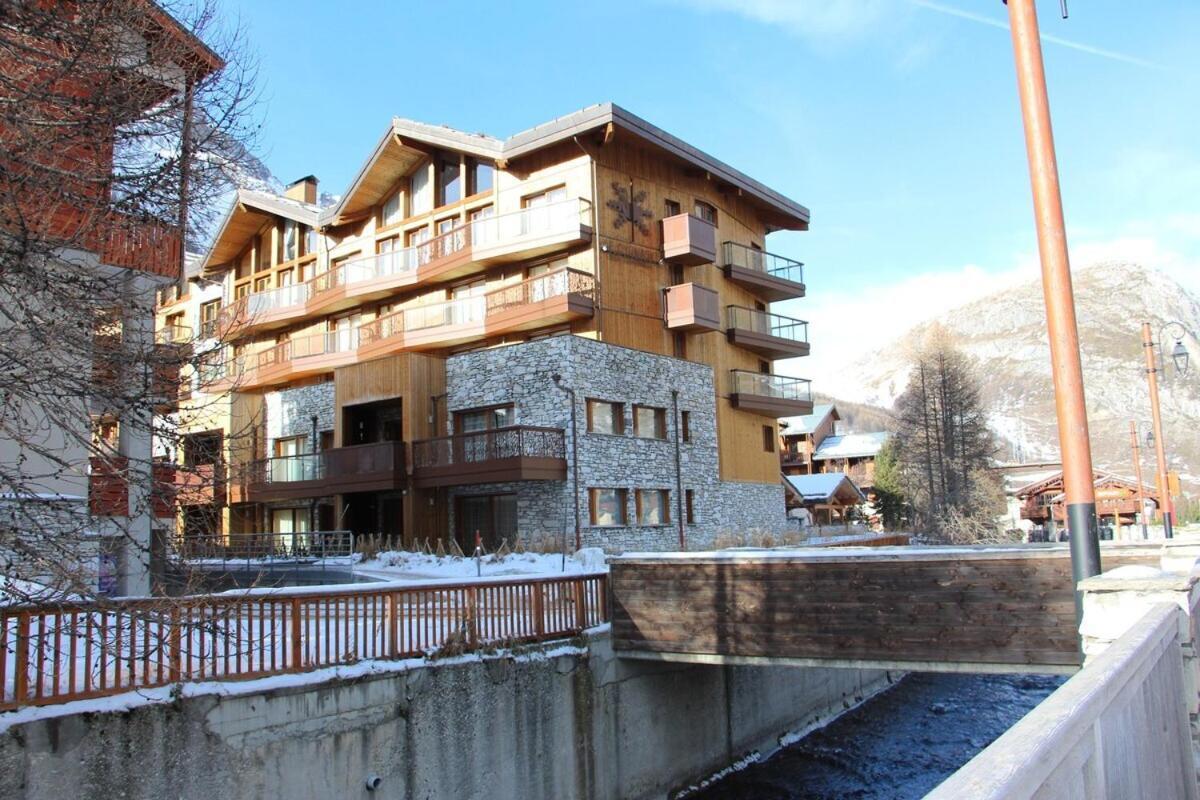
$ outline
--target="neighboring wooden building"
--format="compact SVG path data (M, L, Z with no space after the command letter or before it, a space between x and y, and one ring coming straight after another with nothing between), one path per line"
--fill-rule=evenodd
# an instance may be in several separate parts
M1061 470L1027 485L1014 492L1020 505L1021 518L1030 522L1044 533L1065 529L1065 502L1063 474ZM1101 526L1118 528L1138 523L1144 514L1139 507L1137 482L1097 470L1095 476L1096 510ZM1153 486L1142 486L1142 495L1146 503L1147 521L1158 514L1158 494Z
M232 392L233 415L250 424L235 455L232 428L224 428L230 483L222 531L337 526L409 540L453 534L466 543L476 529L494 539L545 533L568 514L588 542L670 547L692 531L783 517L776 418L813 411L808 381L773 372L774 359L808 354L806 323L770 312L770 302L805 296L801 263L764 250L770 231L808 229L808 209L613 104L596 105L502 140L396 118L335 206L318 208L316 178L298 180L283 197L240 191L203 264L203 276L222 283L220 310L199 334L218 343L207 393ZM452 367L471 352L560 336L580 336L616 349L588 364L542 364L536 397L524 398L516 386L535 377L507 373L503 359L487 361L492 383L476 387L474 377ZM539 397L560 397L551 375L574 396L580 448L628 445L602 436L660 440L632 450L624 473L566 469L565 417L542 407ZM559 436L520 435L545 470L500 456L492 431L527 426L558 428ZM603 363L638 369L649 362L621 357L620 347L658 356L654 376L633 385L626 375L605 375ZM565 501L547 501L545 483L567 490ZM492 465L464 467L464 453ZM591 371L571 379L568 367ZM705 366L702 379L687 364ZM594 461L579 448L584 467Z
M804 475L824 473L845 473L860 489L869 490L873 487L875 460L880 450L889 438L889 432L848 433L839 430L840 415L833 404L816 405L811 414L790 417L780 421L781 435L781 467L784 475Z
M833 404L817 404L811 413L784 418L779 421L781 440L781 465L785 474L794 475L812 474L817 471L813 459L817 447L827 438L835 433L836 424L841 418Z
M866 501L866 496L845 473L829 472L815 474L786 476L785 485L789 508L803 508L808 511L814 524L848 524L850 510Z

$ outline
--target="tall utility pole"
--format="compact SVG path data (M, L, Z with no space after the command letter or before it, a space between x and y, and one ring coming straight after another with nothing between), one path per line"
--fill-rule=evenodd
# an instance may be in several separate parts
M1150 322L1144 322L1142 328L1147 377L1150 399L1152 422L1155 439L1155 445L1159 499L1162 511L1165 539L1173 538L1173 521L1174 511L1169 482L1169 477L1162 426L1157 376L1157 369L1153 334Z
M1146 508L1140 450L1138 438L1136 421L1130 420L1130 426L1131 446L1137 484L1138 518L1140 517L1143 540L1148 539L1148 527L1146 517Z
M1049 338L1058 427L1063 466L1066 512L1074 581L1080 581L1101 571L1092 461L1073 292L1059 182L1036 10L1034 0L1007 0L1031 180ZM1082 616L1081 595L1075 591L1077 620Z

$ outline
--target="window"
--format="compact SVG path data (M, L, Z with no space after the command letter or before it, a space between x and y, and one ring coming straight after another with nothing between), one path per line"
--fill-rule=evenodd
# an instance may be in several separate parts
M277 278L277 284L281 287L290 286L294 284L295 280L295 270L291 268L279 271Z
M633 408L634 435L641 438L666 439L666 412L664 408L636 405Z
M309 531L309 508L289 508L287 509L275 509L271 510L272 529L273 533L301 533Z
M269 276L266 276L255 279L254 284L254 292L257 293L265 292L269 289L270 281Z
M402 218L401 198L401 194L399 190L387 198L383 205L381 213L381 226L389 226L399 222Z
M680 412L680 420L681 438L683 442L691 442L690 421L690 411L685 410Z
M667 199L664 204L664 217L671 217L681 214L681 206L678 201Z
M696 200L694 208L694 212L695 216L715 226L717 225L717 209L712 205L704 201Z
M626 490L614 488L591 488L589 492L589 506L590 524L594 526L622 526L626 524Z
M673 357L680 359L686 359L687 355L686 334L680 331L675 331L672 335L672 341Z
M685 489L685 505L686 523L690 525L695 524L696 520L694 500L694 489Z
M450 232L454 229L458 222L458 217L451 217L440 220L436 222L437 233L439 236Z
M639 489L636 494L636 505L637 521L639 525L664 525L670 523L669 508L669 491L660 489Z
M487 408L455 412L455 433L467 433L510 426L514 424L514 409L512 404Z
M240 299L248 295L250 291L250 284L248 283L243 283L235 287L235 300Z
M307 226L302 226L303 236L302 235L303 251L302 255L309 255L317 252L317 232L314 228Z
M283 235L283 249L281 261L289 261L298 257L299 253L299 224L292 220L284 220Z
M461 166L457 156L444 158L440 162L438 172L438 207L456 202L462 198Z
M771 366L770 362L763 360L759 360L758 365L759 369L759 373L764 374L770 374Z
M587 399L587 432L619 435L624 433L623 403L618 403L592 399Z
M762 426L763 444L763 448L765 452L775 452L775 438L774 427L769 425Z
M185 316L183 312L179 312L169 315L165 318L164 333L168 340L173 342L184 341L185 337L184 324L184 320Z
M491 190L494 184L494 168L492 164L468 158L468 196Z
M528 208L534 208L545 205L562 201L566 199L566 190L565 186L560 186L543 192L525 197L522 202L523 207Z
M409 180L410 215L415 215L427 212L432 209L432 188L430 184L430 173L429 164L424 164L415 171Z

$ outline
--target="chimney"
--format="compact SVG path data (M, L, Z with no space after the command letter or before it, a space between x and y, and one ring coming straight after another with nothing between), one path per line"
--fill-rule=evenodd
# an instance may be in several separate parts
M287 198L296 200L311 204L317 203L317 194L318 180L314 175L309 175L295 181L287 186L284 193Z

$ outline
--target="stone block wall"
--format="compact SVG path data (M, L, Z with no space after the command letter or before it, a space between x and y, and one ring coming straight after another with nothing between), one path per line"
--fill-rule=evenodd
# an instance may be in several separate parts
M567 480L457 487L450 492L452 531L454 496L514 492L518 498L518 525L523 540L560 536L564 524L573 537L574 521L570 395L557 387L551 377L558 373L562 386L574 389L578 435L579 499L583 544L610 551L679 549L679 484L693 492L694 523L684 524L687 549L709 547L721 532L750 529L781 530L786 522L781 485L720 481L714 379L710 366L603 343L577 336L565 335L537 341L457 355L447 359L447 430L452 426L454 412L512 402L516 424L563 428L566 432ZM626 488L628 526L598 527L589 525L588 488ZM587 399L621 402L624 407L625 434L613 435L587 432ZM660 489L669 491L670 524L651 526L636 525L635 490ZM635 404L666 409L667 437L660 440L633 436L633 416ZM689 413L689 441L679 441L679 476L676 471L677 408Z

